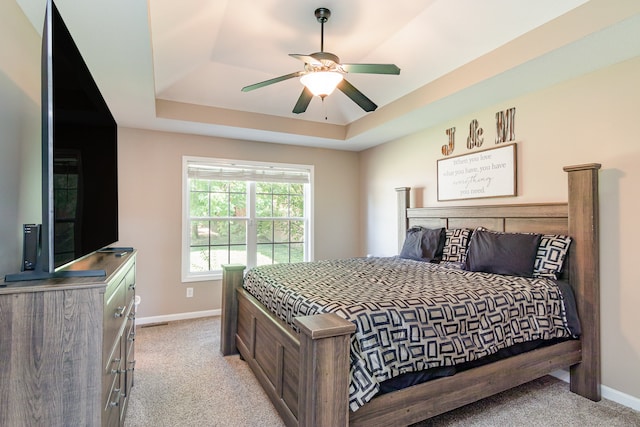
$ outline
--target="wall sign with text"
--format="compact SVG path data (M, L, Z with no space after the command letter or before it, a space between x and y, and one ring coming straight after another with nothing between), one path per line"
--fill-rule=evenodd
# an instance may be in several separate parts
M475 151L469 154L437 160L438 192L438 201L478 198L517 196L516 173L516 142L494 148L480 151Z

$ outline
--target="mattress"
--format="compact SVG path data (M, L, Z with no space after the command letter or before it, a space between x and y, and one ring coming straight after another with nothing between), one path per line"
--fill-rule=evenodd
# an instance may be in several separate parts
M543 278L530 278L465 271L452 264L441 265L394 257L382 258L359 258L261 266L247 271L243 287L269 310L295 330L294 317L325 313L333 313L356 324L356 332L351 336L350 357L350 410L355 411L375 396L385 381L409 373L435 368L445 368L480 360L517 344L570 338L578 333L572 326L571 305L556 282Z

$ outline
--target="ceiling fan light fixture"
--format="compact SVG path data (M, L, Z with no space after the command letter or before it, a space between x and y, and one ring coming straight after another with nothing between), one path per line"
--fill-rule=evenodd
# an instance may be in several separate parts
M300 78L301 83L309 89L313 95L322 97L323 98L333 92L338 84L343 80L343 76L341 73L334 71L317 71L315 72L311 72L304 75Z

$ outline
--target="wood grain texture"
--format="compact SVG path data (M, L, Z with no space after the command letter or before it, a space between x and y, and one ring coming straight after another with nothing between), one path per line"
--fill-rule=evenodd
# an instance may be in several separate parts
M238 309L237 305L236 290L241 289L243 281L243 273L246 266L240 265L223 265L223 282L221 309L222 314L221 319L220 351L224 355L236 354L237 352L235 341L237 330L237 323Z
M594 401L599 401L601 397L600 324L599 214L598 175L601 164L588 164L564 168L569 174L569 233L574 240L571 246L570 282L577 296L576 300L578 312L582 325L582 362L571 367L570 372L571 381L570 390Z
M97 289L82 289L76 291L68 290L0 295L0 309L2 313L2 369L0 373L0 425L99 425L102 410L101 401L100 372L101 358L95 356L101 354L102 342L101 316L103 304L102 293Z

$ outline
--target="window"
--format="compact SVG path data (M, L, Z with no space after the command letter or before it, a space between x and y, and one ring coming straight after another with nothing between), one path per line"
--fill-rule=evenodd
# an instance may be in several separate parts
M311 186L312 166L261 163L189 157L183 157L183 230L182 281L208 280L220 278L223 264L238 263L252 267L258 265L307 261L311 259Z

